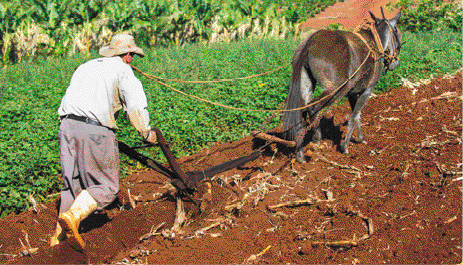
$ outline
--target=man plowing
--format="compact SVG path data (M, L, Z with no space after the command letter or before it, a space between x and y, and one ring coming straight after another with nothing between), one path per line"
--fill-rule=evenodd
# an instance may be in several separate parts
M49 245L53 246L68 238L70 244L77 249L82 249L86 246L78 231L80 222L96 210L102 209L116 199L119 188L119 161L117 141L115 136L116 122L119 111L123 109L127 112L130 121L146 142L156 143L156 134L151 130L147 108L147 99L141 83L135 76L130 66L135 54L144 57L144 51L136 45L132 35L121 34L113 36L109 45L101 48L99 53L102 57L91 60L79 66L74 73L58 110L61 120L59 132L61 168L64 187L61 192L61 200L59 210L59 215L55 233L51 238Z
M59 135L60 139L60 152L62 175L64 186L61 192L61 200L56 230L50 241L50 246L55 246L67 238L70 245L81 252L86 245L78 231L80 223L94 211L106 207L116 199L119 188L119 162L118 151L123 153L169 178L171 183L178 191L177 195L188 198L199 206L198 199L191 196L199 182L220 173L245 164L258 158L264 150L264 146L248 155L231 160L207 169L185 172L179 166L160 130L149 126L149 116L147 110L147 100L140 81L136 78L130 65L134 55L144 56L142 49L136 46L132 36L124 34L113 36L109 45L100 49L100 54L104 57L91 60L79 66L74 73L58 110L61 120ZM153 143L157 142L168 162L170 169L139 153L133 148L116 140L114 132L117 128L115 121L121 108L126 109L130 121L146 142Z

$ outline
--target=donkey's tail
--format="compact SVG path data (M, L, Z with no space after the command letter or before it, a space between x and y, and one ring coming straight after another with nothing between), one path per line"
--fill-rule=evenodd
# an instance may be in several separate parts
M296 139L297 133L302 127L302 116L300 110L296 110L294 111L289 111L284 113L283 122L285 133L284 137L288 140L292 141ZM289 92L286 102L285 110L294 109L300 107L301 98L300 91L301 81L300 77L300 73L297 79L292 78L290 85ZM293 69L293 74L295 71Z
M298 47L294 53L292 65L293 67L292 77L290 81L289 88L289 92L288 96L286 100L285 110L295 109L300 107L302 101L301 92L301 73L304 61L307 56L307 46L308 38ZM283 123L284 129L285 131L284 138L291 141L296 140L298 131L302 128L303 124L301 110L292 111L284 112Z

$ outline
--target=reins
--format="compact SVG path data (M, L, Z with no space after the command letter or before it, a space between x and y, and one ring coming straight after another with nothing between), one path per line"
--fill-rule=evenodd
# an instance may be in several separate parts
M290 64L290 62L279 67L263 73L244 77L229 79L223 79L204 81L186 81L175 79L165 79L146 73L134 66L130 64L133 69L149 79L154 81L163 86L175 92L185 96L190 97L202 102L232 110L254 112L280 112L278 113L303 110L309 107L317 104L327 99L331 98L343 88L360 70L364 66L371 54L373 54L375 61L382 58L389 64L395 60L398 60L397 55L397 51L392 55L385 53L378 32L371 22L367 21L355 28L353 33L361 39L367 47L369 51L366 57L353 74L349 77L331 93L323 97L316 101L301 107L292 109L270 109L272 110L256 109L241 108L225 105L192 95L177 89L165 83L161 80L174 82L203 84L210 83L229 82L239 80L244 80L269 74L280 70ZM361 30L368 30L372 33L376 47L371 47L365 39L360 33ZM393 30L391 26L387 23L388 26L393 33L396 34ZM377 58L377 54L379 54L380 58Z
M215 102L192 95L177 89L159 80L155 77L151 75L145 73L136 67L130 64L133 69L141 74L147 78L156 82L161 85L166 87L175 92L185 96L190 97L195 99L212 105L234 110L242 111L257 112L285 112L302 110L306 108L317 104L333 96L346 84L354 77L367 61L371 53L371 49L368 54L362 63L352 75L343 83L330 94L316 101L302 107L291 109L286 110L278 109L267 110L259 109L254 109L240 108L226 105Z
M276 68L263 73L253 75L249 76L230 79L220 79L214 80L198 81L194 81L175 79L171 79L158 77L153 75L148 75L152 78L156 80L160 80L168 82L186 83L201 84L215 83L226 82L230 82L240 80L245 80L273 73L274 72L278 71L283 68L287 66L292 63L288 63Z
M374 54L375 60L377 60L376 55L377 53L381 54L383 50L382 42L381 41L378 33L376 29L372 24L372 23L366 20L362 24L356 27L353 32L357 36L362 40L369 50L371 52ZM361 29L362 30L369 30L372 34L374 38L375 42L377 46L376 49L370 46L366 39L360 34Z

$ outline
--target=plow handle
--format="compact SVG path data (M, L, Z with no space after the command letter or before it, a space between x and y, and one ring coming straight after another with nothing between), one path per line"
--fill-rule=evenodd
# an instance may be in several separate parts
M125 154L131 158L136 160L143 164L143 165L148 167L162 174L170 179L173 186L181 191L186 190L186 186L181 180L179 181L176 174L155 161L139 153L126 144L118 140L118 147L120 152Z

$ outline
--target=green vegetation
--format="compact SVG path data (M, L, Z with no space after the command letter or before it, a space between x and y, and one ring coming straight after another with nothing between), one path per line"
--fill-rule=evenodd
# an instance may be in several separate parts
M462 54L462 37L460 32L444 31L430 31L428 32L420 32L416 33L408 32L404 33L403 41L406 42L400 53L400 66L395 70L386 74L380 81L376 87L377 91L386 91L391 88L402 85L402 78L406 78L415 82L420 79L433 77L454 71L461 68L462 64L461 58Z
M118 0L114 1L104 0L0 0L0 51L2 64L18 62L36 55L57 56L73 55L77 52L89 53L91 49L96 49L108 42L114 33L129 32L142 44L147 47L154 47L176 45L193 42L210 42L239 40L250 37L259 38L270 36L281 38L296 34L298 22L316 14L333 4L336 0L229 0L222 1L206 0Z
M460 4L444 2L443 0L399 0L396 4L392 5L397 8L401 7L402 11L401 24L404 31L419 32L433 30L449 29L455 32L462 32L462 13L461 2Z

